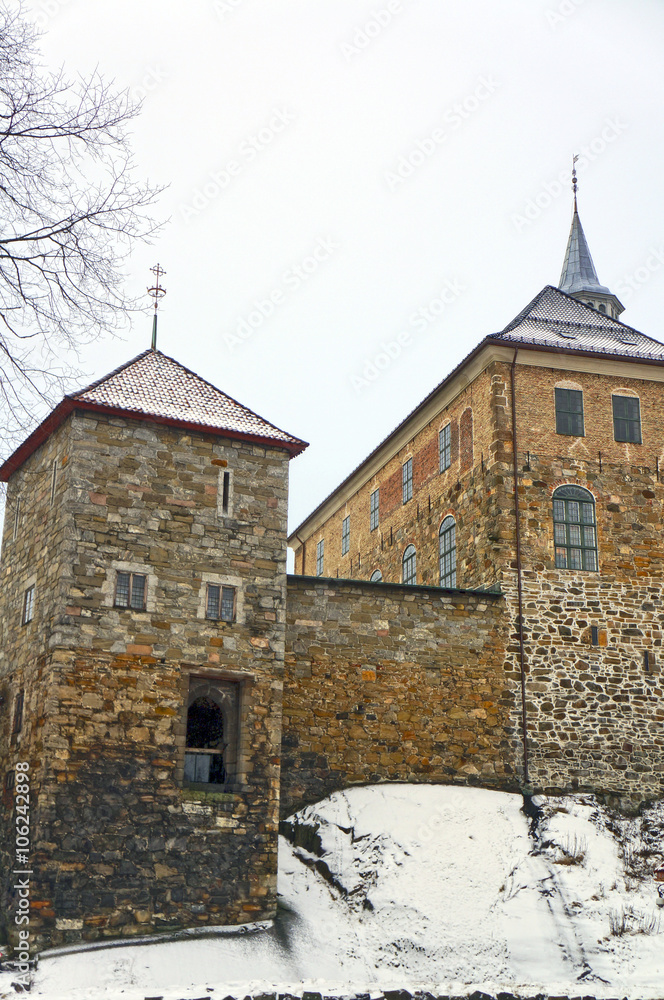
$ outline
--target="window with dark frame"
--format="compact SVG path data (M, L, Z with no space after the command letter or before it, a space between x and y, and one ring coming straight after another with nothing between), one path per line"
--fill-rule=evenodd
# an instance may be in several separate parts
M219 678L190 676L185 725L185 736L183 782L185 787L211 791L227 791L239 778L241 684L236 681Z
M650 650L644 650L644 668L646 673L651 673L655 671L656 661L655 653Z
M348 553L350 545L350 514L343 519L342 524L341 550L342 556Z
M20 690L17 694L15 700L12 727L12 735L18 735L22 729L24 698L24 691Z
M184 778L187 783L224 785L227 775L224 760L224 751L226 750L224 718L221 707L212 697L199 697L192 702L188 709L186 725Z
M376 583L378 582L382 582L382 572L378 569L372 573L370 578L370 582Z
M444 518L439 530L439 561L440 587L456 588L456 567L457 563L456 542L456 524L453 516L449 515Z
M449 468L451 464L451 424L448 424L439 431L439 470L441 473Z
M135 573L117 571L114 603L115 607L137 610L144 610L146 599L146 575Z
M22 613L22 624L27 624L34 618L35 595L35 585L32 585L25 590L24 595Z
M320 539L317 544L316 553L316 575L321 576L323 575L324 567L324 539Z
M412 459L410 458L402 465L402 495L404 504L412 498L413 494L413 484Z
M640 412L640 400L636 397L613 395L612 399L614 438L616 442L642 443Z
M222 480L222 512L227 515L229 511L230 483L230 472L224 470Z
M371 493L370 500L370 531L374 531L379 525L379 489L377 489Z
M583 394L581 390L577 390L561 388L555 388L556 433L563 435L584 436Z
M206 598L206 619L219 620L227 622L231 622L235 621L236 615L236 588L222 585L208 584Z
M406 549L403 556L403 584L416 585L416 548L411 544Z
M557 489L553 495L553 516L555 559L555 567L567 569L591 571L598 571L598 560L595 503L592 494L583 488L574 486L565 486Z

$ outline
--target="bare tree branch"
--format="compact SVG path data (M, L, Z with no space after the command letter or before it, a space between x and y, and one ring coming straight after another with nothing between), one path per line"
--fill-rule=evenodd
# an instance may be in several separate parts
M127 128L141 108L123 91L118 91L96 72L88 79L69 80L62 70L53 73L42 66L37 50L37 33L24 16L20 3L0 2L0 425L3 451L17 432L26 430L34 420L35 411L56 401L74 373L67 359L70 352L103 332L119 328L136 305L123 292L124 264L134 240L149 240L158 227L148 213L161 189L136 182Z

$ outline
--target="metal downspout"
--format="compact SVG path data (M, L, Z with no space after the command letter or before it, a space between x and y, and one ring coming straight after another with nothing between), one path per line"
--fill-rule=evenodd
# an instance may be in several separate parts
M510 377L511 383L512 431L514 479L516 550L518 605L519 648L520 654L521 705L522 721L523 756L524 783L529 785L528 750L528 742L525 675L526 671L523 632L523 606L520 519L518 492L518 463L515 385L515 371L518 349L516 347L511 367Z
M295 537L300 543L302 547L302 571L300 575L305 575L305 564L306 546L306 542L302 540L295 531Z

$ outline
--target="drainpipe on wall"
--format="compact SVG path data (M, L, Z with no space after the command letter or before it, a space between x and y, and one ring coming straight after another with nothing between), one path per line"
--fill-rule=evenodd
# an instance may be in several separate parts
M519 637L521 696L523 755L524 783L528 786L529 780L528 757L528 744L525 676L526 672L523 632L523 607L522 574L520 528L520 515L518 493L518 459L515 384L515 371L518 349L515 350L510 372L511 386L512 427L514 482L516 549Z
M306 544L299 536L296 532L295 535L296 539L300 542L302 549L302 570L300 575L305 575L305 564Z

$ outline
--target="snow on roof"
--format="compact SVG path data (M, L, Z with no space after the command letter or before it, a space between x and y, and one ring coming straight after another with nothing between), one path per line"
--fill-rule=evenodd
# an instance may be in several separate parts
M69 396L73 400L170 420L183 421L219 431L229 431L259 437L291 446L303 446L304 442L278 428L173 359L157 350L147 350L137 357L86 388Z
M664 360L664 344L579 301L557 288L546 286L500 333L493 335L490 339L537 346L618 356L634 360Z
M303 451L308 444L278 428L172 358L156 350L147 350L122 366L88 386L66 397L0 467L0 481L5 481L49 436L75 408L106 411L186 427L285 448L293 456Z

